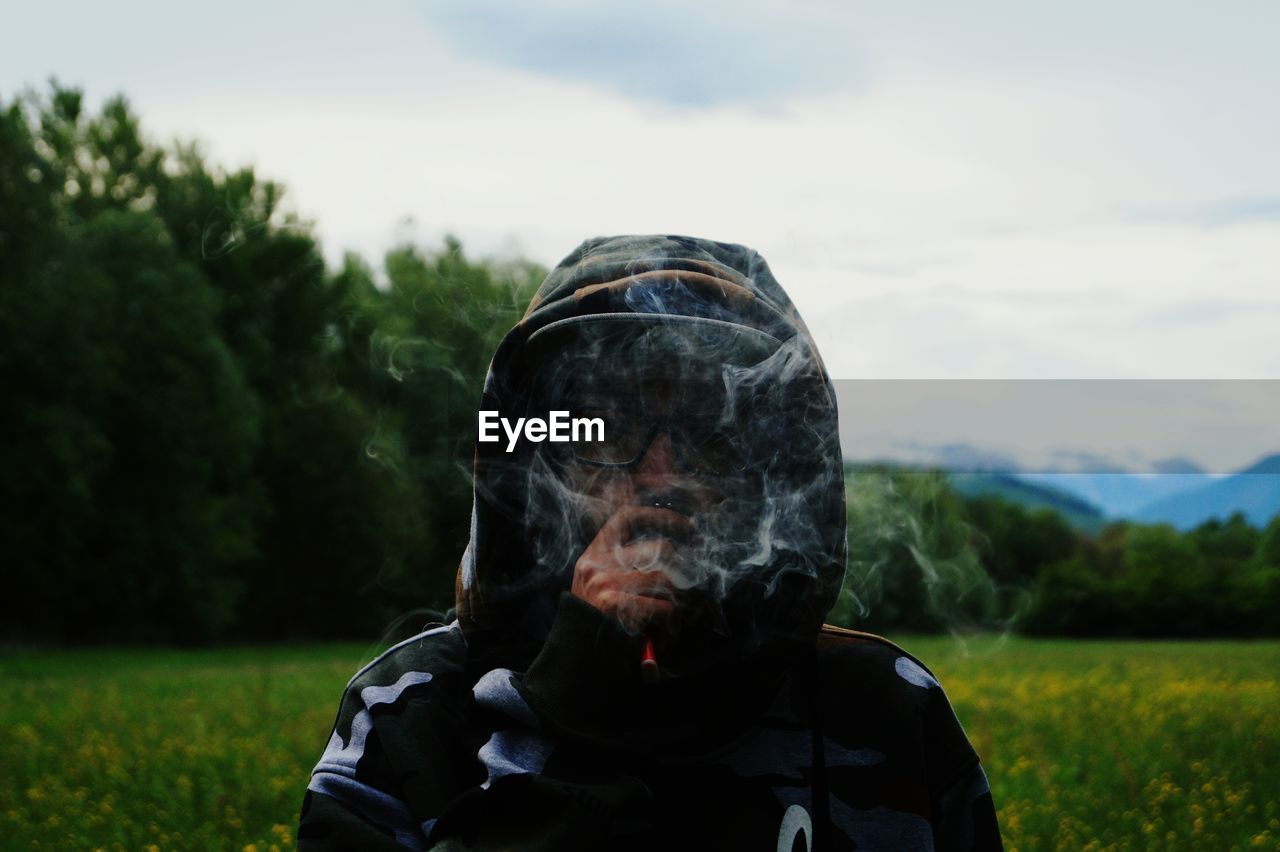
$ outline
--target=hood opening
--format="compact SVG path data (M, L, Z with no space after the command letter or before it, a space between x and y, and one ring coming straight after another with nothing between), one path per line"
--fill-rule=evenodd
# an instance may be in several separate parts
M688 581L716 601L719 611L710 619L740 657L815 635L842 584L845 551L843 485L834 393L804 324L760 257L745 247L681 237L622 237L588 241L553 270L535 296L524 319L503 340L492 362L481 406L510 418L541 416L558 400L575 399L581 387L605 389L609 405L628 412L619 444L579 458L547 443L522 442L509 453L504 443L476 443L472 535L457 582L459 617L470 644L483 647L515 669L529 662L549 629L560 592L569 587L574 563L593 527L583 523L583 495L566 487L562 465L623 459L655 430L667 435L677 463L693 467L709 458L731 467L744 494L732 494L706 522L714 534L695 560ZM647 369L662 376L713 378L723 389L655 407L641 393ZM680 490L657 487L634 497L682 503Z

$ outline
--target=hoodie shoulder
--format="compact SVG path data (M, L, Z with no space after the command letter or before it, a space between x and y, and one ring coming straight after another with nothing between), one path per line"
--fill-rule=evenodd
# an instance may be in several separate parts
M386 721L388 717L414 718L421 712L422 702L437 703L443 695L446 699L454 693L465 671L466 646L456 622L423 632L391 647L360 669L350 680L345 688L328 748L316 771L323 771L328 763L343 764L351 773L364 754L367 736L379 721Z
M823 624L818 637L818 652L820 658L827 657L862 671L869 676L886 675L891 672L907 684L923 689L941 688L937 678L923 662L890 640L878 634Z
M458 753L460 704L468 693L465 675L466 646L457 622L418 634L388 649L356 673L346 686L328 744L313 771L304 802L298 836L299 848L379 848L395 844L421 849L433 819L460 788L475 780L465 753Z
M938 679L924 663L886 638L874 634L823 625L818 638L818 664L823 686L825 715L832 723L832 734L841 740L869 743L868 739L880 739L883 752L901 757L916 755L921 762L913 771L923 772L929 789L937 794L978 765L979 760Z
M380 686L396 682L409 673L429 674L435 677L463 672L466 660L466 645L457 621L447 625L435 626L400 642L387 649L357 671L347 684L347 691L357 691L370 686Z

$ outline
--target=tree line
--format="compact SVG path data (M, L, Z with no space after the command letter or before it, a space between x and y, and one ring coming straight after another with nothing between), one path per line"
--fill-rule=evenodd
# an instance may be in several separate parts
M945 473L872 467L850 470L846 487L849 498L849 570L844 593L832 617L871 630L932 632L960 629L1008 629L1035 635L1126 637L1280 636L1280 515L1259 530L1239 512L1226 520L1210 520L1185 533L1168 526L1115 521L1093 534L1077 530L1055 509L1030 509L996 496L965 496L952 489Z
M467 536L474 417L488 360L501 336L517 319L546 270L526 261L476 261L452 238L434 251L404 244L375 265L350 253L336 269L327 268L312 226L288 210L284 188L247 168L224 170L189 142L163 146L148 141L126 99L117 97L91 113L80 91L56 85L0 103L0 558L6 593L0 597L0 639L26 643L197 642L378 635L401 620L409 630L442 616L452 602L454 573ZM992 500L960 499L939 476L863 470L850 490L851 568L846 593L832 617L849 625L882 630L938 630L961 624L1012 625L1037 633L1106 634L1276 632L1280 531L1257 531L1238 519L1183 535L1167 529L1118 525L1089 540L1072 532L1060 518Z
M117 97L89 115L80 91L54 85L47 94L28 94L0 104L0 432L0 553L6 585L0 616L4 638L24 642L206 641L314 636L368 637L402 614L422 622L451 604L453 575L467 535L469 439L487 361L503 331L515 322L544 271L525 262L481 263L467 258L455 240L430 253L409 245L391 251L377 270L355 255L328 271L312 228L286 209L283 188L248 169L226 170L210 163L195 145L158 146L145 139L127 101Z

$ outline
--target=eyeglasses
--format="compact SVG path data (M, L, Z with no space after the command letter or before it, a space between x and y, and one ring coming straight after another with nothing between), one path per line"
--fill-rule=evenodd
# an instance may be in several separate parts
M745 463L741 439L719 414L710 415L671 414L660 416L651 416L640 412L616 411L586 412L587 417L599 417L604 423L604 439L599 441L576 441L567 445L576 461L599 467L622 469L633 467L642 460L659 433L664 432L669 435L677 467L688 472L721 474L743 469Z

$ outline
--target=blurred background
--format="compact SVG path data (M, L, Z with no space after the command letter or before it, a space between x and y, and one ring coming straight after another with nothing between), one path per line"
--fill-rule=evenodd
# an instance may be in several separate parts
M0 67L0 539L0 674L7 686L0 825L24 847L286 848L309 769L323 747L344 679L388 642L446 617L467 528L475 405L489 356L549 267L587 236L682 232L750 245L763 253L807 320L838 387L848 476L850 573L832 622L885 633L936 667L986 763L1010 848L1273 848L1280 833L1280 640L1280 352L1273 329L1280 314L1280 119L1270 107L1280 80L1273 3L978 4L441 2L223 4L182 10L156 2L32 4L10 12Z

